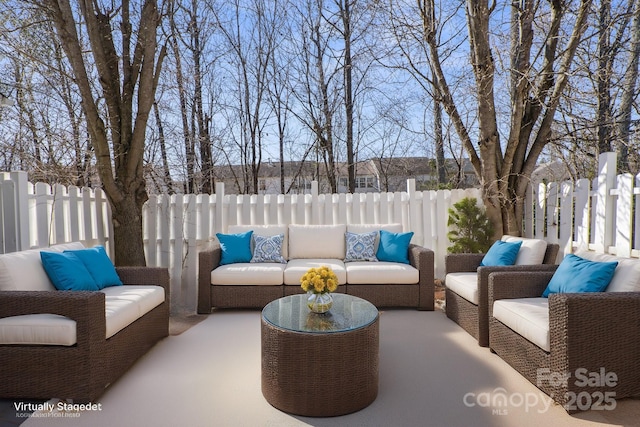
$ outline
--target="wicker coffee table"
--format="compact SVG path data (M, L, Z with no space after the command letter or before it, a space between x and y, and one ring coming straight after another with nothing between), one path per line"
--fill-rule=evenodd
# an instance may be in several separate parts
M326 314L312 314L306 305L306 295L292 295L271 302L263 309L261 321L262 351L262 392L266 400L277 409L296 415L322 417L343 415L363 409L377 399L378 385L379 317L376 307L364 299L336 292L332 309Z

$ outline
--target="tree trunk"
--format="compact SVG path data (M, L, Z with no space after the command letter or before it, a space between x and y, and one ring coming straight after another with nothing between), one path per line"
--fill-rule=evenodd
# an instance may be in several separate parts
M434 132L436 157L436 165L438 180L438 184L443 185L447 184L446 175L446 171L444 147L442 112L442 106L439 99L434 99Z
M163 175L163 183L166 190L170 195L174 193L172 180L168 161L164 131L162 120L159 111L157 101L153 103L156 122L158 130L158 135L161 154L162 167Z
M134 194L128 194L116 203L112 203L112 216L115 244L115 264L121 266L136 266L145 265L142 226L142 207L147 195L142 193L137 196Z
M612 58L610 39L611 29L611 0L601 0L599 12L598 67L598 71L596 75L597 87L597 116L598 154L611 151L611 100Z
M80 11L91 47L91 53L99 78L99 83L103 93L99 93L100 104L104 103L108 114L103 117L104 111L94 95L94 82L90 79L86 59L86 50L80 43L74 13L69 0L44 0L43 7L55 25L56 31L71 66L82 100L92 143L96 153L96 165L103 188L111 205L114 231L115 264L120 265L145 265L144 249L142 237L142 207L147 198L143 173L143 162L146 128L165 52L164 47L157 52L156 31L161 18L154 0L145 0L140 11L136 11L137 32L133 42L129 0L123 0L117 15L98 9L99 3L80 1ZM113 45L116 40L122 43L121 52ZM133 100L136 95L136 113L134 118ZM112 25L111 19L118 19L119 25ZM116 27L121 33L113 35Z
M633 9L633 22L631 26L631 45L626 70L624 74L622 86L622 94L620 104L620 119L617 126L619 160L619 164L620 173L629 172L630 170L628 149L631 129L631 123L632 109L637 92L638 68L640 61L640 3L636 0L629 0L636 2Z

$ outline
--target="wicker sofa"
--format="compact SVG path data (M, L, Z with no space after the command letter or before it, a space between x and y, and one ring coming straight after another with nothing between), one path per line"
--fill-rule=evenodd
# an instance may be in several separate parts
M489 283L490 331L490 349L569 412L591 409L612 409L616 399L640 395L640 339L640 260L578 251L577 256L594 261L619 261L614 274L605 292L573 293L555 293L546 298L540 298L554 272L498 272L490 274Z
M59 398L81 402L91 402L99 396L157 342L168 334L169 304L169 277L167 268L135 267L118 267L115 271L125 286L113 286L97 291L64 291L55 289L43 268L40 258L40 250L28 250L0 255L0 397L39 399ZM55 246L42 250L57 252L82 249L80 242Z
M519 241L523 242L514 265L506 266L480 266L485 254L448 254L445 258L445 299L446 303L445 307L446 315L464 329L477 340L480 346L485 347L489 345L488 279L490 273L500 271L554 271L557 267L555 262L559 249L559 244L549 244L544 240L524 238L506 235L500 240L510 242Z
M360 261L356 262L345 262L345 233L364 233L383 230L393 233L403 232L401 224L369 225L293 225L229 226L228 233L239 233L248 231L265 236L284 235L282 249L283 263L243 263L220 266L221 250L219 243L215 241L199 253L198 282L198 313L210 313L212 308L261 308L271 301L284 296L303 292L300 286L300 278L309 268L324 265L330 266L338 276L339 282L338 292L343 292L366 299L378 307L412 307L421 310L434 310L434 251L410 243L408 250L409 263Z

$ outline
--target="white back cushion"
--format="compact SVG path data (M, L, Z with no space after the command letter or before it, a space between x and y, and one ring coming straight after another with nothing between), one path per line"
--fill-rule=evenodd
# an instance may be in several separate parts
M84 248L83 244L79 242L61 244L46 248L33 249L10 253L0 255L0 290L41 291L54 291L56 289L49 279L42 265L40 255L40 251L44 251L61 252L65 250L75 250Z
M289 227L289 259L296 259L326 258L339 259L344 259L346 254L346 247L345 238L346 226L342 224L340 225L299 225L291 224Z
M253 230L254 234L262 236L272 236L282 234L284 234L284 238L281 253L284 258L288 260L288 227L285 225L228 225L228 233L233 234L242 233Z
M504 235L501 240L505 242L514 242L523 241L515 261L515 265L535 265L543 263L547 246L547 242L545 240L519 237L516 236Z
M358 234L366 233L374 231L384 230L393 233L402 233L403 229L402 224L396 223L390 224L348 224L346 230L348 232ZM374 248L374 253L378 253L377 252L379 245L380 238L379 232L375 239Z
M617 261L618 263L612 279L605 291L608 292L640 292L640 259L618 257L608 254L598 253L591 251L579 251L574 254L587 260L598 262L608 262Z

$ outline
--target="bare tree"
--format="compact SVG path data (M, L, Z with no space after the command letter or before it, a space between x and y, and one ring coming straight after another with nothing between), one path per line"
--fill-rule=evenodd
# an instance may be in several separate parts
M81 97L93 146L95 150L98 172L102 185L111 205L114 231L115 263L119 265L145 265L142 235L142 207L147 198L143 169L143 159L147 121L154 101L154 95L165 51L157 48L156 31L161 19L155 0L145 0L140 4L124 0L120 8L111 9L92 0L80 0L77 5L83 22L79 25L70 0L46 0L41 3L45 11L53 22L65 53L70 63ZM91 48L90 59L86 56L77 30L81 26L85 27ZM94 93L89 77L90 70L94 64L100 77L101 93ZM121 42L117 49L116 42Z
M487 0L466 0L466 11L472 70L474 76L478 115L477 148L467 127L459 114L456 100L449 86L441 64L435 35L436 19L436 8L433 0L426 0L424 10L425 26L433 30L427 32L432 70L443 100L443 106L453 122L482 186L484 202L489 216L496 228L496 234L521 234L523 227L524 200L531 174L543 149L550 140L555 113L570 75L576 49L586 28L592 0L582 0L573 8L566 2L555 0L549 2L549 10L545 10L544 5L534 0L526 0L511 3L512 21L510 67L510 102L509 127L506 141L501 143L494 90L496 73L491 37L490 23L496 4ZM548 18L535 24L544 32L541 45L542 59L535 56L538 49L534 49L534 24L536 13L549 13ZM575 9L573 23L568 22L568 15ZM560 32L563 26L570 29L566 37Z
M619 117L617 126L618 146L620 153L620 168L623 172L631 170L629 156L634 150L629 150L631 129L631 121L633 104L638 92L637 86L638 76L638 69L640 61L640 2L636 0L629 0L633 17L633 21L631 25L631 34L630 47L626 66L624 72L622 85L622 93L619 108ZM636 162L640 161L636 151ZM640 167L640 163L636 163L636 168Z

